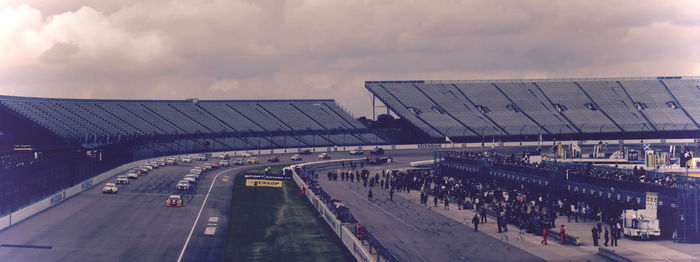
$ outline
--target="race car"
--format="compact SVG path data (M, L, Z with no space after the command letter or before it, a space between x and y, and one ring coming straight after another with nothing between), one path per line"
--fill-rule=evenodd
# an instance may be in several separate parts
M219 159L228 159L229 157L227 153L220 153L219 155Z
M279 157L275 156L271 156L270 158L269 156L268 162L278 162L280 161Z
M183 206L183 202L180 195L170 195L166 201L166 206L169 207L181 207Z
M189 190L190 188L190 182L186 180L180 180L176 186L176 189L179 190Z
M165 162L166 165L177 165L177 161L175 157L168 157Z
M291 160L294 161L301 161L302 159L302 157L300 155L296 154L292 156L291 155Z
M330 155L329 155L326 153L322 153L318 155L318 158L321 159L329 159L331 158Z
M246 152L241 155L245 158L253 157L251 156L254 155L250 152Z
M190 163L192 162L192 158L188 156L184 157L182 159L183 164L184 163Z
M301 149L300 151L299 149L299 154L305 155L309 155L311 154L311 150L309 149Z
M106 193L111 193L116 194L118 190L118 189L114 183L106 183L104 187L103 188L103 193L108 194Z
M229 166L229 162L227 160L223 160L219 162L219 165L223 167L227 167Z
M213 162L215 163L211 163L211 167L214 168L219 168L220 167L219 163Z
M127 178L132 179L138 179L139 175L139 173L135 172L130 172L126 174Z
M119 175L116 179L116 184L129 184L128 176L126 175Z
M258 164L259 162L258 158L256 157L252 157L248 159L247 162L247 163L252 164Z
M353 155L362 155L365 153L361 150L352 150L348 152L350 153L348 154Z
M202 173L202 170L200 169L194 168L190 170L190 173L197 174L198 174L198 175Z
M212 169L212 165L209 163L205 163L203 166L204 170L207 171L205 170L210 170Z
M193 174L188 174L182 179L191 183L196 183L197 181L197 177Z
M235 159L233 164L236 165L244 165L244 163L243 159L239 158L236 159L236 161Z
M379 147L376 147L370 151L370 153L376 155L380 155L384 154L384 149Z

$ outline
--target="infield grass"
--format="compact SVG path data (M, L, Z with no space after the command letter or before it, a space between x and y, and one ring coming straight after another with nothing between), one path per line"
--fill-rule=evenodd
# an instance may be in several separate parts
M245 179L242 173L264 173L264 167L258 169L245 171L237 175L234 182L234 189L224 257L224 261L355 261L343 247L335 235L306 199L306 197L297 193L297 187L295 181L285 181L282 188L270 188L260 187L255 191L249 187L245 187ZM274 172L280 173L282 168L287 165L272 166Z

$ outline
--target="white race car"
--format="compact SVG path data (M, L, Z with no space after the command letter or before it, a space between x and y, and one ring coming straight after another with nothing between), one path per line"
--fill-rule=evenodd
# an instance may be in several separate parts
M196 183L197 181L197 179L195 175L193 174L188 174L182 179L185 181L187 181L191 183Z
M181 190L189 190L190 188L190 182L189 182L186 180L180 180L176 186L176 189Z
M103 193L107 194L108 193L112 193L116 194L118 190L118 189L114 183L106 183L104 187L103 188Z

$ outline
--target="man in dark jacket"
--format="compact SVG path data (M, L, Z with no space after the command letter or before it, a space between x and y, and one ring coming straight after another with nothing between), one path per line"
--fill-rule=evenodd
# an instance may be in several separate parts
M609 236L609 231L607 227L605 227L604 232L604 241L605 239L604 246L608 247L606 246L608 246L609 238L610 234Z
M476 233L478 230L478 226L480 221L478 216L475 214L472 220L473 225L474 223L474 229Z
M592 238L593 240L594 246L598 246L598 235L599 237L598 233L597 228L595 225L591 230L592 234Z

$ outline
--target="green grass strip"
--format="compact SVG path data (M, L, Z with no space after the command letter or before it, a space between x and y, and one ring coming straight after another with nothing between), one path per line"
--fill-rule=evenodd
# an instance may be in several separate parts
M297 193L297 187L295 181L285 181L282 188L267 188L259 187L255 192L252 187L246 188L243 173L264 173L264 167L244 172L236 176L230 214L224 261L350 261L354 260L346 250L342 248L340 242L335 235L306 199L306 197ZM279 173L284 165L272 166L274 172Z

